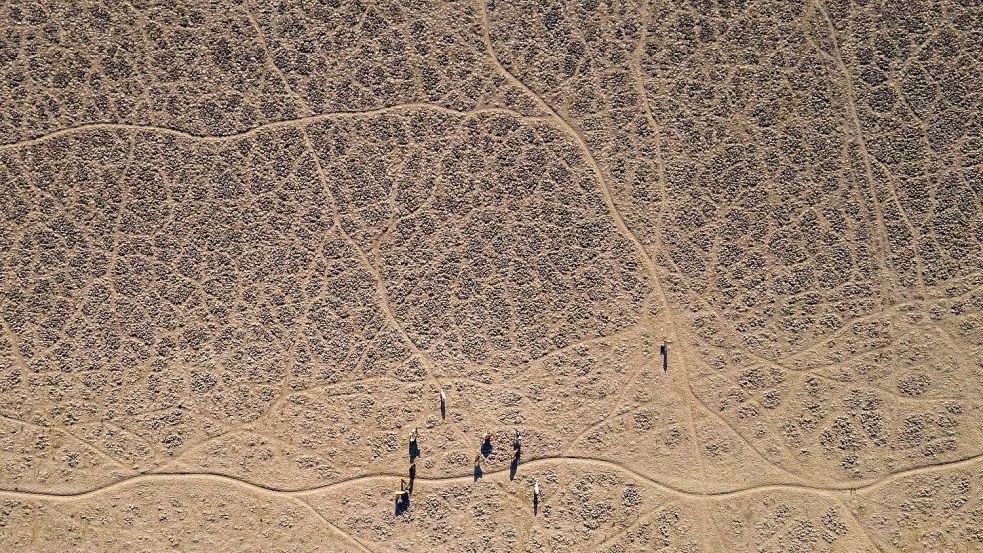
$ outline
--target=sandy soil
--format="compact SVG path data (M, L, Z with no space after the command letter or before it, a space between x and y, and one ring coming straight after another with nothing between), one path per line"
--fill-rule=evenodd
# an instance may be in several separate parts
M0 1L0 551L544 551L983 552L983 178L980 174L983 11L977 1L635 2L507 0L376 3L254 0L89 2ZM397 495L415 461L411 494Z

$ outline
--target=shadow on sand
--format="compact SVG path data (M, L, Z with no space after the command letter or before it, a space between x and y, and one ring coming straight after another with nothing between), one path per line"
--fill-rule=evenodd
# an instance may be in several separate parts
M398 497L395 504L395 513L397 516L408 510L410 505L410 497L409 493L407 493L399 496Z

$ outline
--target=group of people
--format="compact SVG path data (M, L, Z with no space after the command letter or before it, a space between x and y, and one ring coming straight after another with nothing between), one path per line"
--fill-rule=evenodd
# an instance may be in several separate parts
M474 464L476 474L480 474L482 468L481 463L486 454L484 447L490 449L492 436L490 432L486 432L483 437L482 442L483 445L481 450L475 455ZM521 453L521 434L519 430L516 430L515 434L515 438L513 442L513 452L511 456L511 464L513 468L518 464Z
M408 504L409 498L413 490L416 474L416 458L419 454L419 448L417 443L419 436L419 429L415 427L409 433L410 464L407 478L400 478L400 489L395 495L397 511ZM492 441L492 436L491 432L486 432L482 439L482 445L474 459L475 481L482 475L481 463L491 451ZM513 478L521 457L522 447L522 433L517 429L513 440L510 467ZM538 505L539 495L538 480L534 484L534 503ZM446 404L446 397L442 389L440 391L441 407L443 412Z

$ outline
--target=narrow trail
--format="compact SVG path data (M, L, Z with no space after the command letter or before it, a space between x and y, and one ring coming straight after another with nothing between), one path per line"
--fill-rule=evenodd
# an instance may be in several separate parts
M261 133L283 129L298 129L314 161L316 172L327 190L331 187L305 126L322 121L350 117L366 117L425 109L465 119L483 114L499 114L560 129L576 144L597 181L597 186L615 228L636 251L651 279L654 292L662 303L663 335L673 343L687 335L677 334L666 290L661 280L659 265L619 211L613 191L582 132L502 64L493 47L490 21L485 0L479 0L484 43L492 63L506 79L528 95L548 116L534 118L506 108L483 108L461 111L430 103L409 103L361 111L334 111L266 123L238 132L219 135L201 135L170 127L120 123L92 123L56 130L34 138L0 145L0 152L22 148L84 132L111 131L158 133L206 143L219 143L248 138ZM853 495L871 492L906 478L974 467L983 459L983 453L908 469L868 479L819 485L801 481L783 481L739 487L712 481L699 451L695 452L701 465L703 480L683 485L662 475L647 474L618 461L569 454L535 457L521 463L520 470L561 466L614 471L674 497L695 501L716 501L774 492L819 496L837 502L846 509L848 518L866 534L866 527L850 513L845 500ZM17 499L70 502L110 493L123 493L140 484L159 484L161 488L179 482L235 487L241 492L281 498L308 507L318 519L361 551L372 551L364 542L342 530L307 499L345 487L381 481L398 481L405 472L381 472L366 474L305 488L292 488L260 483L222 473L169 471L165 468L159 472L143 472L79 492L55 492L0 488L0 496ZM363 250L344 230L340 222L338 204L333 205L337 227L375 282L381 310L425 368L429 379L440 389L443 385L435 375L436 364L412 340L391 308L385 280L371 260L372 247ZM662 221L667 205L667 191L658 128L645 94L644 84L639 86L648 121L656 128L656 144L662 200L658 221ZM692 408L704 408L711 415L719 415L704 403L689 384L689 392L696 404L681 393L697 450L696 420ZM490 483L474 482L469 474L415 478L421 484L461 484L477 488ZM623 398L643 371L642 367L630 374L610 413L579 436L583 436L618 413ZM867 178L872 180L872 172L853 98L850 98L850 115L865 157ZM509 467L484 472L483 478L502 488L508 483ZM682 392L689 375L685 369L673 376L672 384ZM764 458L751 441L720 416L721 422ZM537 364L552 355L574 348L579 342L526 362L526 366ZM634 326L618 333L592 340L606 340L640 331ZM661 234L656 234L656 242L648 247L658 254L661 248ZM874 191L873 198L876 219L883 215ZM641 84L640 60L632 68ZM6 322L0 317L0 328L12 336ZM883 548L868 534L867 538L878 551ZM836 50L837 63L846 71L840 53ZM775 464L792 478L802 477ZM826 8L817 7L828 22ZM312 393L313 389L296 393Z
M510 82L528 95L575 143L594 174L603 200L611 218L620 234L631 243L641 260L661 303L664 326L661 334L670 342L675 343L678 339L676 328L669 305L668 296L662 283L656 263L636 234L628 226L618 207L604 174L583 135L541 96L519 79L502 64L496 52L491 36L491 21L488 14L486 0L477 0L481 19L482 37L487 53L496 69ZM688 400L684 405L690 430L695 437L694 420ZM699 451L695 451L705 480L709 478ZM634 385L634 379L643 371L636 371L624 385L626 390ZM664 175L660 173L663 196L665 196L665 184ZM679 375L672 379L675 386L680 386ZM617 410L620 405L615 405L612 409ZM659 155L661 161L661 143Z
M485 0L478 0L484 42L488 54L496 68L507 80L527 94L540 108L544 112L576 143L595 176L605 204L613 221L621 234L630 241L645 265L665 309L668 326L673 327L669 316L667 296L659 278L656 264L634 232L628 227L615 203L609 186L599 165L581 133L576 129L537 93L510 72L500 61L491 40L491 25Z
M874 539L866 527L853 513L849 505L841 498L837 498L836 502L843 508L843 513L846 518L860 529L860 532L867 541L880 553L884 553L884 549L878 541Z
M373 553L373 550L369 548L366 544L351 534L343 530L332 522L310 503L300 498L293 499L309 510L323 523L334 532L364 553Z
M822 0L809 0L806 4L806 14L821 17L822 22L827 28L831 40L832 52L826 52L820 47L819 51L826 55L841 75L843 81L848 119L847 123L852 129L852 137L856 142L861 154L863 167L863 179L866 183L871 203L871 222L877 231L871 235L877 252L876 261L884 273L883 280L887 281L887 285L881 287L881 298L887 300L888 307L899 302L891 291L901 289L897 272L891 259L891 252L888 229L885 220L884 210L881 206L876 187L876 182L871 161L872 157L868 150L863 128L857 109L856 91L839 46L835 27Z
M904 478L971 466L983 459L983 452L971 456L891 473L877 478L826 486L817 486L789 483L776 483L703 491L668 483L614 461L583 456L565 455L536 457L519 464L522 469L552 465L579 465L613 470L624 473L663 492L685 499L722 499L746 496L771 491L781 491L831 497L847 494L861 493L874 490ZM144 482L171 482L183 480L207 481L235 485L255 493L284 497L305 497L327 492L345 486L381 480L397 480L406 476L402 472L380 473L352 477L327 484L304 488L286 488L256 483L236 477L212 472L163 472L135 475L84 491L67 493L1 489L0 495L22 499L73 500L90 497ZM472 473L461 475L434 477L417 476L416 482L436 484L465 483L480 486L482 481L474 483ZM482 480L494 478L509 478L510 466L484 472Z
M391 325L397 330L403 340L425 369L427 377L443 398L443 384L436 376L434 363L428 354L417 346L392 308L386 282L379 270L356 240L351 237L344 227L341 208L338 200L332 190L330 181L327 177L320 157L307 129L307 124L301 124L299 128L305 147L312 159L318 178L330 200L333 219L340 234L357 256L359 260L375 282L378 304ZM293 90L285 73L277 66L269 52L263 31L246 2L244 8L249 19L258 34L263 51L272 70L280 76L284 85L299 107L308 113L314 113L311 105L302 97ZM458 427L452 420L453 427Z
M633 77L635 88L644 109L646 119L653 130L653 137L659 182L660 203L658 216L656 220L659 227L655 235L655 243L653 247L656 252L661 251L662 245L662 235L661 228L668 210L668 182L665 172L665 158L662 140L663 129L656 120L653 114L644 82L642 63L642 57L648 36L648 24L650 15L647 11L645 2L640 2L639 7L642 26L638 43L632 53L629 70Z
M362 117L417 110L431 110L458 117L471 117L484 114L508 115L523 121L545 124L552 124L552 119L548 117L527 116L510 109L489 107L463 111L434 104L414 102L364 110L355 110L335 111L295 118L275 121L255 126L243 131L225 134L211 135L196 134L172 127L153 125L105 122L101 123L90 123L60 129L26 140L0 144L0 152L43 143L48 140L64 137L83 132L105 130L113 131L117 130L133 132L153 132L201 142L218 143L250 137L269 130L287 129L327 120L351 117Z

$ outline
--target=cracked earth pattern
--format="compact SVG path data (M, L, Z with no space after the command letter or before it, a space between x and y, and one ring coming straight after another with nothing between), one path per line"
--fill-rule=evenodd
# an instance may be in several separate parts
M0 11L0 551L557 551L958 552L983 550L983 200L981 144L983 9L971 0L821 0L324 2L243 0L79 3L9 0ZM413 493L399 506L393 499L409 467L408 433L420 432ZM492 433L479 478L472 464L485 431ZM511 464L514 431L523 433L520 462Z

